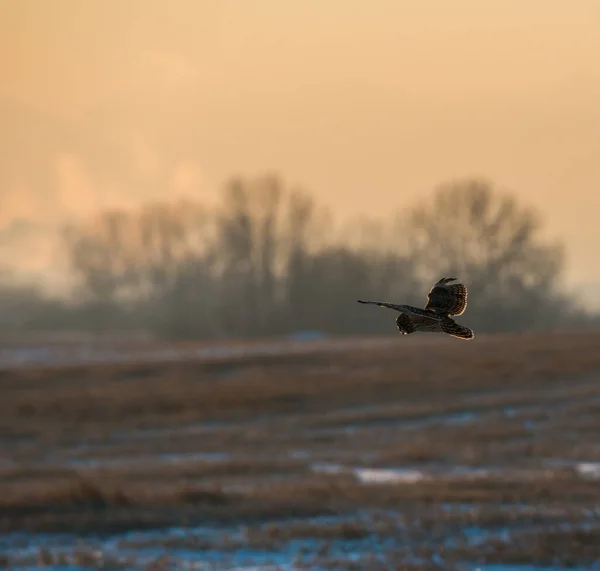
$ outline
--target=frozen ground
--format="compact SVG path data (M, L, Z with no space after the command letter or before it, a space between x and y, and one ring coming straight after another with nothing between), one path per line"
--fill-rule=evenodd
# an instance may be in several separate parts
M285 354L305 354L317 352L346 351L358 348L364 349L372 345L380 347L387 342L380 339L376 340L354 339L331 339L300 335L277 341L271 341L231 344L225 343L217 343L195 346L148 342L129 345L106 343L101 347L89 342L45 346L21 344L17 346L0 348L0 369L11 369L27 366L66 366L100 364L116 365L121 364L167 362L210 361Z
M76 367L8 368L0 375L0 567L16 569L316 569L379 569L493 571L541 571L545 569L600 569L600 385L598 381L600 336L531 336L486 339L481 345L398 339L337 341L321 339L297 342L289 351L276 344L223 360L139 361L133 364Z

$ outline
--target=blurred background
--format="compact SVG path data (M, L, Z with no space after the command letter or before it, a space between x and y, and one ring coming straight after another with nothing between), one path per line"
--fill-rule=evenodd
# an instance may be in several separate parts
M426 2L335 0L306 2L203 0L76 1L2 0L0 23L0 121L0 260L1 264L0 327L6 331L124 331L175 339L268 336L308 329L332 333L383 333L390 330L389 319L353 304L358 297L422 303L433 279L450 272L468 283L472 297L464 322L480 331L536 329L589 320L600 308L600 266L597 261L600 168L596 159L600 137L600 75L595 61L600 49L598 2L583 0L572 8L561 2Z
M600 2L437 0L0 0L0 568L273 570L536 571L564 568L591 571L600 562L600 265L598 261L600 194ZM393 312L357 305L358 298L424 306L429 288L442 276L455 276L469 288L468 308L458 321L476 331L470 343L439 334L398 335Z

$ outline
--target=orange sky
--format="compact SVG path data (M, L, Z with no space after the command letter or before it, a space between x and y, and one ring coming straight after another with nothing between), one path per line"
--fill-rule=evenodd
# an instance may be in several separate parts
M596 259L600 228L596 220L600 203L600 1L506 0L428 0L421 2L398 0L170 0L0 0L0 121L9 128L0 130L2 226L19 217L46 222L112 205L184 192L210 198L220 183L235 173L253 175L274 170L293 183L299 183L344 214L363 212L378 215L404 205L448 179L481 174L543 211L549 233L568 243L570 281L600 281L600 264Z

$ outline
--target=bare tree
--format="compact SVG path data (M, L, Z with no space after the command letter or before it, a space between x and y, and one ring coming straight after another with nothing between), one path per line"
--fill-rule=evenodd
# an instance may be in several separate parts
M220 305L222 317L230 330L247 335L265 335L287 331L296 311L306 311L307 305L302 297L303 283L308 256L320 241L324 232L318 232L318 227L324 215L321 209L317 209L312 197L299 190L288 190L276 176L266 176L248 180L236 179L227 184L218 218L217 231L221 270L220 277Z
M556 244L545 242L540 236L541 225L538 215L530 209L519 205L515 196L495 190L487 181L467 180L440 186L426 204L422 204L407 212L400 228L408 243L418 274L424 285L433 283L440 275L456 275L470 285L469 311L464 318L481 330L501 330L550 326L560 315L564 302L558 295L558 284L563 262L563 249Z
M65 228L63 235L68 252L71 266L85 301L98 308L98 322L110 319L111 309L136 306L139 314L143 305L147 310L144 321L149 325L156 327L169 321L169 312L174 310L174 306L159 301L167 298L191 301L188 295L174 295L175 285L182 286L180 274L188 266L201 261L204 269L209 254L205 234L203 210L200 205L186 202L169 204L154 203L144 206L137 211L109 211L76 225Z
M103 331L115 325L117 303L121 290L130 280L132 270L131 261L124 246L132 221L131 215L121 211L108 211L85 224L68 226L64 229L63 237L67 246L71 268L78 283L89 319L89 325L92 330Z
M133 324L164 336L184 338L279 335L309 328L329 333L392 333L388 316L377 317L357 310L355 302L359 297L395 299L422 306L428 287L442 275L456 275L470 286L469 308L463 322L479 331L549 328L569 314L569 306L559 294L562 248L541 239L539 219L534 212L519 205L513 196L499 192L485 181L465 181L439 187L429 201L399 215L394 235L383 222L359 218L348 225L346 235L335 237L331 215L303 191L287 189L277 177L267 176L253 179L235 179L225 187L219 209L207 210L195 202L150 204L129 212L108 212L70 229L65 235L73 269L88 302L84 314L108 327L129 327Z
M217 239L221 271L222 295L219 303L223 319L231 326L235 326L237 330L246 334L263 334L266 330L275 289L275 263L277 240L277 227L281 194L282 190L277 180L273 178L264 178L253 181L233 180L226 186L223 198L223 204L217 221Z

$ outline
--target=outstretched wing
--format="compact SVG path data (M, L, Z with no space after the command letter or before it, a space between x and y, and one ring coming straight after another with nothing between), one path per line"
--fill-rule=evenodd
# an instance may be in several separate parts
M460 283L456 284L448 284L457 278L442 278L432 287L427 297L427 302L425 309L444 315L454 316L458 316L463 314L467 306L467 297L468 293L467 288L464 284Z
M432 310L419 308L407 305L402 305L386 302L357 300L358 303L375 305L392 309L400 312L422 317L437 321L440 321L443 317L438 315Z
M474 332L469 328L458 324L453 320L448 318L442 321L440 325L442 332L446 333L457 338L465 340L470 340L474 338Z
M418 331L425 332L441 332L441 322L434 318L411 315L404 313L400 313L396 320L397 327L402 334L410 334Z

